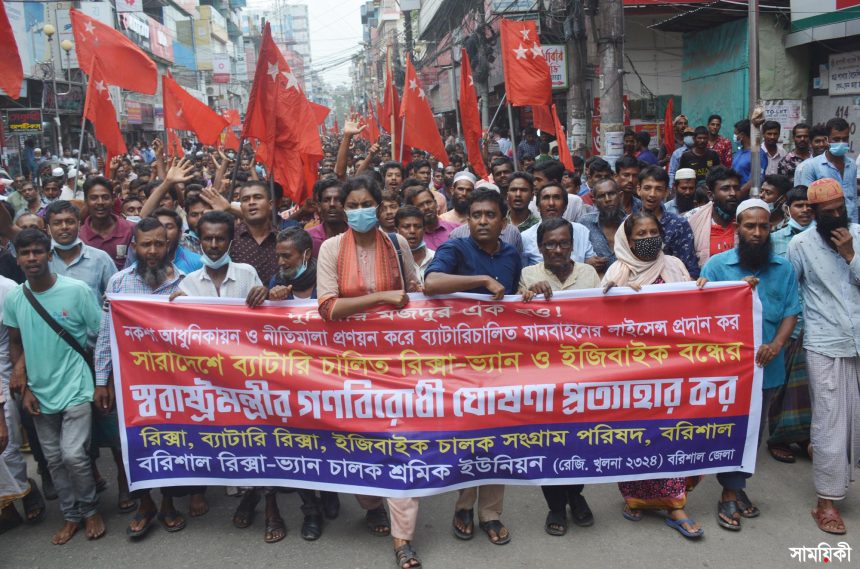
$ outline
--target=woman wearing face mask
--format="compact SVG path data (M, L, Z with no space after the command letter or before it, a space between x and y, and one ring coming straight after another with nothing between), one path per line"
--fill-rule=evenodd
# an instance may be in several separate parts
M614 250L617 260L609 268L602 282L605 292L616 286L626 286L638 291L645 285L691 281L689 273L681 261L662 252L662 241L660 224L652 214L640 211L628 217L616 233ZM702 477L679 477L618 483L625 502L623 516L630 521L639 522L643 515L643 510L666 510L667 516L665 523L688 538L700 538L704 532L700 525L689 517L684 510L688 492Z
M348 180L341 189L340 200L343 205L349 227L346 232L324 241L319 252L317 264L317 289L320 315L326 320L340 320L378 306L402 308L410 301L406 293L418 291L415 265L408 242L401 235L384 233L378 229L378 210L383 200L379 185L372 177L358 176ZM394 523L389 519L381 497L356 495L359 504L367 511L365 519L367 527L374 535L383 536L391 534L394 539L395 554L400 566L413 566L419 561L411 544L418 512L418 498L388 499Z

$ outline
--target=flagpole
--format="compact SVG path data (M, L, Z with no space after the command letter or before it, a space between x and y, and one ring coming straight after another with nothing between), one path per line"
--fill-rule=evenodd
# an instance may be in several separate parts
M86 121L87 100L85 102L84 107L82 110L82 117L80 134L76 169L79 175L81 170L80 170L84 140ZM83 78L83 82L85 97L87 92L87 77L81 70L81 74ZM77 179L74 180L75 186L71 188L74 196ZM107 170L108 166L106 163L105 170Z
M487 131L488 135L492 128L494 123L499 114L500 110L505 106L506 93L504 93L502 99L493 117L488 126Z
M400 153L397 157L396 161L400 162L402 158L403 154L404 147L405 141L405 121L406 119L405 115L402 118L401 138L400 143ZM391 158L394 160L394 157Z
M515 170L518 170L518 161L517 150L513 119L512 108L509 102L507 104L507 111L509 123L509 127L511 138L512 144L512 148L514 167Z
M394 106L394 97L390 95L391 111L392 111L390 124L391 128L391 148L392 160L395 160L396 147L396 132L395 134L396 120ZM390 46L387 50L387 66L386 71L388 75L388 79L391 83L391 89L396 91L396 86L395 88L391 61L391 51ZM399 162L399 156L396 160Z

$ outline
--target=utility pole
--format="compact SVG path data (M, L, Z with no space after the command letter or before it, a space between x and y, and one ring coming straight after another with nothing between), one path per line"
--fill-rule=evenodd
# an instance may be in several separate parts
M404 32L406 47L406 54L411 58L413 58L413 46L412 23L412 10L407 10L403 12L404 16Z
M476 92L479 99L479 104L482 128L488 130L490 121L489 112L489 100L488 73L479 72L475 73L476 68L487 69L488 65L486 61L485 45L485 37L482 38L479 44L477 61L472 62L473 70L473 78L476 88ZM483 36L484 35L485 18L483 1L477 4L477 18L478 24L477 28Z
M624 25L623 0L606 0L601 2L600 27L598 42L598 50L602 76L601 89L600 128L602 153L613 161L622 154L623 142L623 61L622 57L624 37Z
M567 95L568 125L568 133L571 139L570 148L573 153L587 144L587 133L589 128L586 84L587 40L584 12L584 0L573 0L570 13L565 23L565 36L568 41L568 72L571 82Z
M759 105L759 76L758 53L758 0L750 0L748 4L748 34L749 56L749 110L751 119ZM754 125L751 121L750 128L751 177L750 197L759 197L761 184L760 139L760 130L758 125Z

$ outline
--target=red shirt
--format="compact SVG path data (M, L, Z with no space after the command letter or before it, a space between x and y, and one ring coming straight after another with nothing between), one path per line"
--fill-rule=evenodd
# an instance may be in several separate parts
M115 214L110 214L116 223L108 236L103 236L94 230L91 225L92 217L88 217L80 227L79 235L82 241L88 245L106 252L114 261L119 271L124 268L128 254L128 248L134 233L135 224Z
M711 226L710 241L710 256L712 257L717 254L734 248L735 244L736 223L733 221L724 228L720 225L712 222Z
M716 152L719 156L721 165L728 167L732 167L732 143L727 138L720 136L713 142L709 142L708 147Z

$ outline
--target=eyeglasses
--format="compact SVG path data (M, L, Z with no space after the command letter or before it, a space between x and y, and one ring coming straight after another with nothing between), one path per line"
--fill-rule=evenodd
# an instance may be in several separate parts
M542 243L541 247L545 249L550 251L555 250L563 250L572 248L572 241L547 241Z

